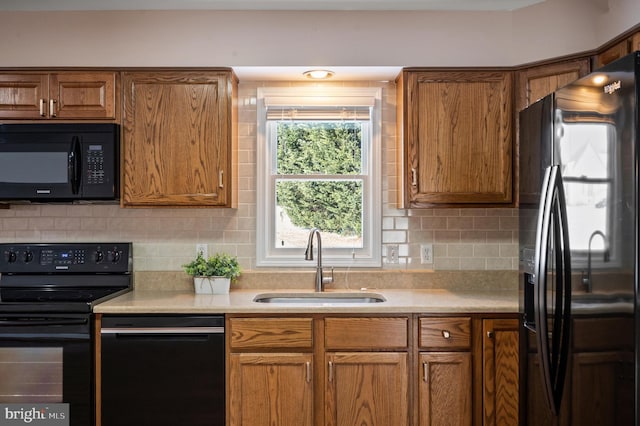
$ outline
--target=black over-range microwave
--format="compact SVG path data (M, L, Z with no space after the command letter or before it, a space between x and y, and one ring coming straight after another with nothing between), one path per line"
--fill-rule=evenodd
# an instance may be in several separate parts
M59 201L92 200L114 200L118 198L119 190L119 126L115 124L84 123L80 124L48 124L0 124L0 200Z

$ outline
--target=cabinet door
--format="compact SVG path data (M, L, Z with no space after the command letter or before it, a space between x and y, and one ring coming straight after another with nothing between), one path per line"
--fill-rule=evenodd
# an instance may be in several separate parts
M629 48L629 41L625 39L596 56L596 68L599 68L612 62L630 53Z
M384 353L360 352L349 353L326 353L327 369L325 400L325 426L349 426L356 425L379 426L400 426L408 424L408 387L407 370L408 354L395 352Z
M420 353L420 370L418 374L421 378L418 386L419 400L419 426L455 426L472 425L472 410L471 403L472 397L471 354L467 352L434 352L434 353Z
M81 72L79 73L63 73L51 74L49 96L49 116L64 119L116 119L116 84L117 74L113 72Z
M0 76L0 119L39 119L45 117L47 113L47 107L46 103L48 96L48 74L10 74L2 73Z
M633 35L630 39L630 51L633 52L640 50L640 32L638 32Z
M225 206L230 200L231 172L231 72L136 72L123 74L124 95L123 180L122 206Z
M504 204L512 201L512 72L505 71L404 71L404 88L400 88L404 93L404 185L404 207L427 207L437 204Z
M545 96L587 74L590 69L590 62L588 58L575 60L534 67L522 70L517 73L517 91L516 111L519 111Z
M519 415L519 404L518 400L519 386L519 334L518 321L514 319L485 319L483 325L483 425L518 425Z
M313 426L312 355L291 353L236 353L230 354L229 399L229 426L269 426L273 425L290 426Z

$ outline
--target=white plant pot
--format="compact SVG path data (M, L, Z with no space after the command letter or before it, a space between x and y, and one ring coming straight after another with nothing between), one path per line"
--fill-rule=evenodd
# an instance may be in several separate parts
M229 294L230 284L230 279L223 277L194 277L194 288L196 294Z

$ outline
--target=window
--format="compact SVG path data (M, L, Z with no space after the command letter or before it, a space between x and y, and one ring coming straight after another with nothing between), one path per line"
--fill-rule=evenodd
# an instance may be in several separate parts
M381 256L380 116L381 88L298 88L258 88L258 97L257 238L257 266L314 266L303 258L310 230L315 227L321 230L323 266L381 266Z

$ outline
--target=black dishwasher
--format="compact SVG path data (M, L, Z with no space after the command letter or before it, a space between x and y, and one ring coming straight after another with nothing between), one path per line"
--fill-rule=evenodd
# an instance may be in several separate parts
M142 425L167 426L225 425L225 344L223 316L166 316L103 316L101 327L101 416L102 426L138 426Z

